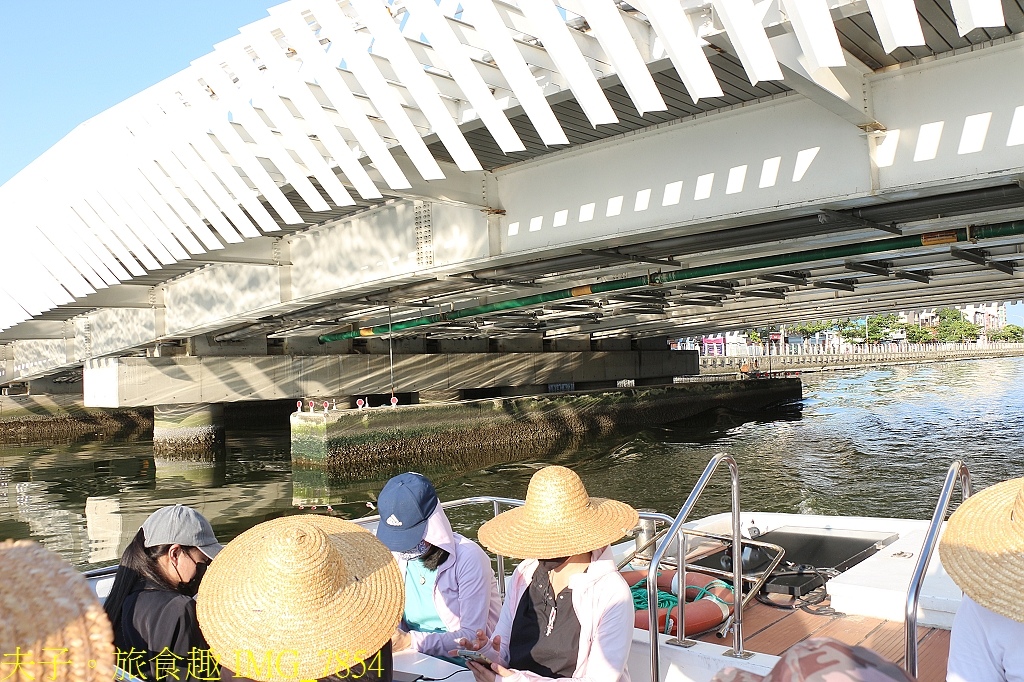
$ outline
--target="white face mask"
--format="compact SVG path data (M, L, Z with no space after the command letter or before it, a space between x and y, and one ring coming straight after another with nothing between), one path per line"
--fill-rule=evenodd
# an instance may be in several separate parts
M395 553L402 561L410 561L418 558L427 552L429 545L425 540L421 540L416 547L411 550Z

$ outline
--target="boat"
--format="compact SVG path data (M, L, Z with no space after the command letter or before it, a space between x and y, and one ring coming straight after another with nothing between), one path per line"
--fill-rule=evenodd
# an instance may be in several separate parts
M643 511L633 538L612 547L620 568L648 572L648 603L658 603L655 591L657 568L677 568L679 555L687 557L682 569L723 577L742 587L734 595L744 606L707 631L688 639L659 633L652 648L650 632L657 629L656 612L649 612L649 626L635 628L627 669L633 682L705 682L722 668L735 667L766 675L788 648L810 637L829 637L871 649L908 670L922 682L938 682L945 679L950 627L962 594L933 555L953 491L959 482L963 500L971 493L970 472L961 461L952 462L931 520L755 512L739 509L739 467L730 455L714 455L676 516ZM449 662L405 650L395 655L395 679L402 682L445 680L472 682L472 673ZM729 469L732 511L694 520L688 517L709 481L722 464ZM442 502L444 509L488 505L496 516L504 508L525 504L523 500L485 496ZM116 566L86 572L89 583L101 600L109 593ZM503 556L495 559L502 596L510 572ZM368 517L354 521L372 531L380 517ZM684 600L675 622L686 622Z

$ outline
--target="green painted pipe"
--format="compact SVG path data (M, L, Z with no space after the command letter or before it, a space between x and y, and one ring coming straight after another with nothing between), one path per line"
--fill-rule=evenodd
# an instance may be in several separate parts
M975 227L955 229L910 236L902 236L867 242L815 249L722 263L597 283L555 291L406 320L389 325L379 325L341 333L320 335L317 340L322 343L386 334L438 323L542 304L558 300L707 277L734 274L755 270L796 265L819 261L951 243L1024 235L1024 220Z

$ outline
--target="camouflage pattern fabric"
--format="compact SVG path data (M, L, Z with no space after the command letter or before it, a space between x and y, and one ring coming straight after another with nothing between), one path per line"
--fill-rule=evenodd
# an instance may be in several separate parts
M763 677L751 672L734 668L727 668L720 671L713 677L711 682L915 682L913 678L902 669L868 649L825 638L808 639L790 648L767 675Z

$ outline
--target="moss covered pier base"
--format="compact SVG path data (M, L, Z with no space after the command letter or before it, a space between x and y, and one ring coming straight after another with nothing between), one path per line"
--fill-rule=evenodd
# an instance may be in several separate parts
M291 415L292 460L299 466L325 468L334 476L361 477L398 468L446 466L474 468L482 463L541 456L558 451L576 439L608 434L618 430L668 423L719 407L743 410L755 410L802 398L801 381L793 377L780 379L707 381L610 391L554 394L378 408L296 412Z
M146 407L112 409L85 407L81 395L20 395L16 396L0 396L0 442L25 442L38 443L61 442L91 434L111 436L124 436L149 429L152 424L152 410Z
M154 421L153 442L155 455L179 458L187 458L191 456L212 456L223 450L225 442L224 414L223 405L199 403L183 405L161 405L154 407Z

